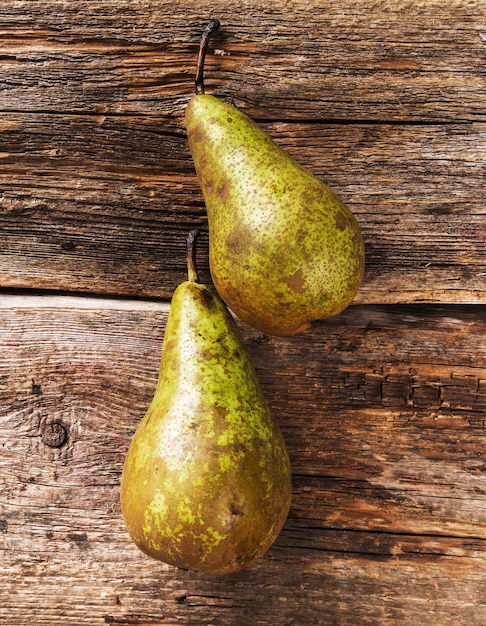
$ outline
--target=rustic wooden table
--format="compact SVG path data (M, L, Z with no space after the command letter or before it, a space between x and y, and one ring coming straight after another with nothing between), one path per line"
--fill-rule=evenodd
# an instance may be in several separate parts
M0 348L0 623L6 626L97 625L338 625L425 624L484 625L486 621L486 101L486 6L483 0L382 0L234 1L88 0L2 1L0 8ZM207 57L206 88L250 114L283 146L343 197L362 225L367 251L366 277L356 300L342 315L316 323L311 330L286 340L264 335L240 324L266 395L285 436L293 468L293 504L285 528L265 558L239 574L219 578L178 570L144 557L129 540L119 510L119 480L127 446L153 394L171 293L185 277L184 236L194 226L203 231L199 253L204 279L208 282L206 213L185 137L184 108L192 93L199 36L210 16L223 22Z

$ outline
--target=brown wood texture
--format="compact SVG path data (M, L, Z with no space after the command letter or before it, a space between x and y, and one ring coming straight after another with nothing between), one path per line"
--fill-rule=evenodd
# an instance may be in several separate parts
M121 518L118 493L124 452L154 390L168 304L61 297L0 297L2 402L0 423L1 553L0 619L9 624L29 624L35 612L36 624L247 624L377 624L381 623L480 624L486 620L483 585L486 568L485 408L486 404L485 308L429 307L352 307L338 317L320 323L299 338L276 339L241 326L270 405L284 432L293 468L293 504L284 530L266 557L240 575L214 577L179 571L144 557L129 540ZM51 440L54 423L66 440Z
M338 9L319 2L291 3L287 6L252 3L218 6L224 28L216 36L207 61L207 88L245 110L314 173L329 183L353 209L363 229L367 248L366 279L356 301L362 303L429 302L484 302L486 267L484 194L486 163L486 100L484 20L484 2L454 3L445 12L440 1L414 3L345 2ZM186 229L197 224L206 233L205 209L188 149L184 128L184 108L192 93L195 61L201 28L216 8L186 1L175 8L172 3L77 2L69 9L65 2L6 2L0 7L0 103L1 117L0 224L2 235L0 276L3 286L167 299L184 275L182 248Z
M483 626L486 622L486 465L486 6L482 0L341 1L166 2L162 0L1 1L0 8L0 501L0 623L8 626L95 625L339 626L408 624ZM266 336L240 324L265 393L286 438L293 469L293 504L283 532L265 557L238 575L215 577L178 570L144 557L132 544L122 522L119 500L120 473L128 444L153 395L171 293L185 277L185 235L195 225L203 231L198 254L204 280L208 281L206 213L185 138L184 109L191 95L200 33L211 15L223 22L207 57L207 89L250 114L297 159L336 190L355 213L363 229L367 254L365 279L354 304L337 317L320 321L303 334L285 339Z

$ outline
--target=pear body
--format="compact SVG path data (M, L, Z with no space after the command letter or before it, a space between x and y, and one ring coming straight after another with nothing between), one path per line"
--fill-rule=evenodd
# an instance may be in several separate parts
M198 94L191 99L185 112L189 145L207 208L210 240L210 266L212 278L220 296L236 315L258 330L275 335L292 335L308 327L313 320L337 314L350 304L357 292L362 279L364 266L364 249L361 231L355 218L337 195L311 173L302 167L273 141L247 115L212 95Z
M174 293L164 339L158 384L153 400L130 444L123 469L121 487L122 511L129 534L141 550L152 557L181 568L221 574L238 571L263 555L277 537L287 517L291 496L291 473L288 455L280 429L273 419L263 395L254 369L235 323L222 301L202 285L189 281L180 285Z

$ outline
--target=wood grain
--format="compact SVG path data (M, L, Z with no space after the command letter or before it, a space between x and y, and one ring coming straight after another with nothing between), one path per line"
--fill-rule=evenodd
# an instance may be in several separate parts
M0 623L9 626L152 625L291 626L485 625L486 558L485 424L486 420L486 184L486 7L482 0L341 0L200 1L62 0L0 2L0 498ZM365 279L353 307L296 337L278 340L239 324L266 395L285 436L293 468L293 505L285 527L266 557L238 575L216 578L178 570L144 557L130 541L119 511L119 482L125 451L155 389L162 339L173 289L185 278L185 237L196 225L202 232L198 255L202 278L209 283L207 217L185 137L184 110L191 95L200 33L211 16L222 22L207 57L206 88L250 114L275 140L343 197L363 228L367 254Z
M38 626L55 623L76 624L270 624L276 615L282 624L363 623L482 623L486 617L481 584L486 568L486 486L484 480L486 381L485 311L483 307L353 307L296 338L274 339L240 325L270 405L284 432L293 466L293 505L285 528L267 556L245 572L229 577L210 577L179 571L144 557L131 543L122 523L119 505L119 478L127 445L153 394L168 308L166 304L86 298L3 296L0 300L1 351L0 382L0 543L1 557L0 620L18 626L31 623L34 610ZM47 424L61 423L67 436L61 447L49 447L44 438Z
M163 123L158 127L131 117L123 119L40 115L31 121L27 132L24 115L6 113L0 123L2 130L0 225L3 251L0 256L0 281L4 287L53 289L168 299L185 275L184 241L189 228L197 227L207 234L206 213L184 134L170 135ZM288 151L341 195L358 219L364 233L367 259L365 280L355 302L361 303L428 302L485 302L486 250L484 197L486 162L486 125L340 125L278 123L264 126ZM200 259L207 281L207 236L200 247Z
M61 0L39 3L5 0L0 11L1 50L4 57L5 86L0 103L0 108L9 110L93 113L132 114L178 114L188 98L201 31L210 16L218 15L224 27L213 43L219 54L208 59L208 83L222 96L229 97L255 117L276 120L329 118L389 120L476 121L485 119L484 105L485 85L482 77L486 52L483 38L485 10L482 0L453 1L446 10L440 0L375 2L349 0L337 5L310 0L304 2L253 1L216 3L186 0L178 5L161 1L136 3L126 0L89 2L81 0L71 7Z
M484 212L486 155L484 6L482 2L454 3L446 13L439 2L341 3L339 8L315 3L227 3L217 7L223 24L207 57L207 87L253 116L284 147L343 197L361 222L367 249L367 273L356 303L436 302L483 303L486 282ZM187 229L198 226L206 232L206 214L185 137L183 110L191 95L199 35L215 6L186 1L177 8L166 2L137 3L77 2L75 11L63 2L18 3L7 0L0 9L0 163L0 286L167 299L184 275L183 246Z

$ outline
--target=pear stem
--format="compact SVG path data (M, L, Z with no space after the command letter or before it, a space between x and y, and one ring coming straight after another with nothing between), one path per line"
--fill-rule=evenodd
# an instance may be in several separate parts
M195 247L196 240L199 235L199 231L195 229L188 234L187 241L187 253L186 257L187 261L188 277L188 281L198 283L199 281L196 262L196 245Z
M214 32L219 28L220 24L219 20L214 19L209 22L204 31L201 38L197 66L195 84L195 90L196 94L205 94L204 85L204 63L208 47L209 41L213 32Z

